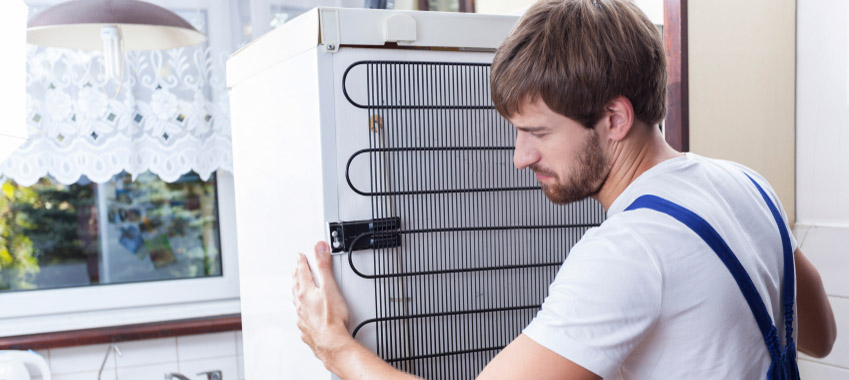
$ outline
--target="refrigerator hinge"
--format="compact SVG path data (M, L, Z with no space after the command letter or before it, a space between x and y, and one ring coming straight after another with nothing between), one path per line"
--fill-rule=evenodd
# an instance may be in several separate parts
M344 253L350 251L378 248L387 248L398 247L401 245L400 230L401 222L399 217L386 218L369 220L338 222L329 223L329 231L331 250L332 253Z
M332 53L338 52L341 41L340 42L339 18L337 9L322 9L319 9L320 44L324 46L325 52Z

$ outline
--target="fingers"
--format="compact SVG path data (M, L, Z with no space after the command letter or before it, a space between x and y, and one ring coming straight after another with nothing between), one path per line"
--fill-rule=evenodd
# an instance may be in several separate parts
M297 275L298 272L297 267L293 273L292 278L292 294L293 298L292 299L294 304L297 306L299 302L298 297L298 295L300 291L300 286Z
M318 267L322 272L326 270L328 271L332 270L332 261L330 253L330 249L326 242L322 241L318 241L314 247L315 256L316 258Z
M332 270L332 257L330 253L330 248L327 243L323 241L319 241L314 248L315 255L318 268L324 286L328 286L336 290L337 286Z
M316 287L316 286L313 280L312 273L306 258L303 254L299 253L298 256L298 260L296 268L296 283L299 287L307 290Z

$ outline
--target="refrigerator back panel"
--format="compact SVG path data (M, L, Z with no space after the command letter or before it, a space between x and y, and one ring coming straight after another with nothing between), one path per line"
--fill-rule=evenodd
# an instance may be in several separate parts
M490 99L489 78L492 53L357 49L342 50L334 58L336 84L339 208L341 223L330 223L327 232L337 257L338 279L352 308L351 330L356 339L398 368L428 379L471 379L505 346L533 319L569 250L588 229L601 223L605 212L592 200L557 207L546 199L531 171L518 171L511 165L516 131L494 108Z

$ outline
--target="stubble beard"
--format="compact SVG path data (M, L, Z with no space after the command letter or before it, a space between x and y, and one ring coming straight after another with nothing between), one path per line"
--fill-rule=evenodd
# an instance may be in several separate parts
M610 170L602 150L597 132L592 129L585 141L585 148L579 158L579 164L575 166L565 182L561 180L560 175L553 173L545 173L554 177L555 184L541 184L542 190L548 199L555 204L562 205L578 201L598 193L607 178Z

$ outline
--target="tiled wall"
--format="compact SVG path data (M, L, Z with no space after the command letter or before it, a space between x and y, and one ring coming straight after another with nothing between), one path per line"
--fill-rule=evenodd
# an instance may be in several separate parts
M849 3L842 1L820 0L797 1L797 61L796 148L797 224L795 230L801 249L819 271L837 322L837 340L830 355L820 360L800 355L800 369L805 380L838 380L849 379L849 275L849 169L849 135L847 128L849 121L849 52Z
M102 380L156 380L163 379L166 373L178 372L193 380L204 380L206 376L197 373L215 370L222 370L223 380L244 380L242 337L241 331L235 332L228 332L125 342L116 344L122 353L121 357L110 353L101 377ZM99 369L109 345L104 343L95 345L61 348L37 351L48 361L54 380L97 380ZM34 376L33 380L41 380L41 376Z

